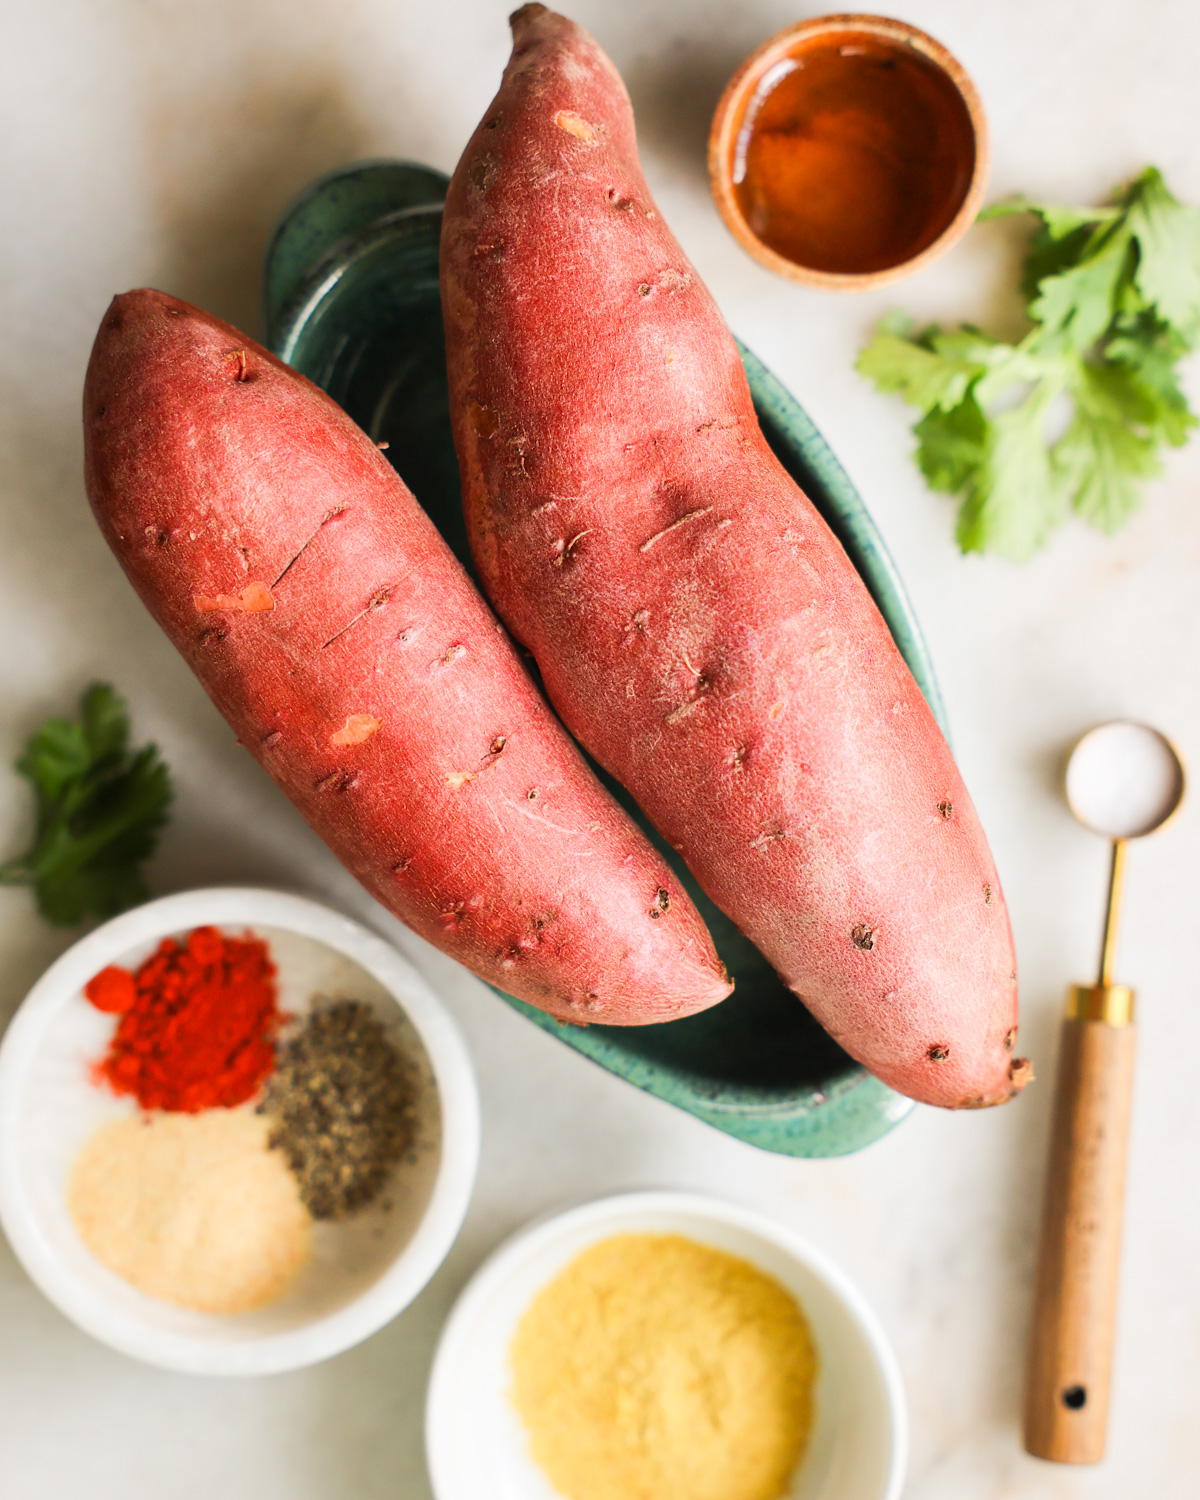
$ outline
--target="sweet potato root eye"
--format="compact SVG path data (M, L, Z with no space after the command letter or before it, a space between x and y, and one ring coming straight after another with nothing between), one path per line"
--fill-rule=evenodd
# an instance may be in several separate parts
M232 380L237 383L244 383L254 378L253 372L248 366L246 349L237 349L231 351L225 356Z
M344 792L353 787L358 778L358 773L344 769L336 769L315 783L315 790L322 792Z
M874 948L876 935L874 929L866 924L858 924L852 929L851 940L855 948L861 951L869 951Z
M632 617L626 626L624 644L629 647L640 637L645 635L649 623L650 615L648 609L639 609Z

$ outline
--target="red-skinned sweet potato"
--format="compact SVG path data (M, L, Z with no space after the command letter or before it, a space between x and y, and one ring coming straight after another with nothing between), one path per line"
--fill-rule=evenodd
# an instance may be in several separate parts
M245 744L339 857L381 902L431 942L506 991L565 1020L636 1024L670 1019L714 1004L730 989L700 916L661 858L595 778L540 696L513 645L415 500L365 434L322 392L231 327L168 295L140 290L115 299L100 328L89 367L84 398L86 485L99 525L139 594Z
M1009 922L984 836L946 744L867 591L834 537L762 439L734 343L707 291L655 209L638 163L631 107L618 75L592 37L543 6L528 5L513 16L515 47L500 90L458 164L447 199L442 240L442 283L454 419L472 547L491 602L538 661L551 701L578 740L625 786L689 864L712 899L739 924L839 1042L887 1083L918 1099L955 1108L1004 1101L1025 1081L1028 1066L1015 1058L1016 976Z

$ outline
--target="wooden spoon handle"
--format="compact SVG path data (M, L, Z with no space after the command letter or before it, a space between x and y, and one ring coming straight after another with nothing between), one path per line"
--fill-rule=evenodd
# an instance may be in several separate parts
M1126 1159L1136 1037L1132 1019L1132 992L1116 985L1074 990L1064 1025L1035 1294L1025 1412L1025 1448L1035 1456L1064 1463L1095 1463L1104 1456L1119 1267Z

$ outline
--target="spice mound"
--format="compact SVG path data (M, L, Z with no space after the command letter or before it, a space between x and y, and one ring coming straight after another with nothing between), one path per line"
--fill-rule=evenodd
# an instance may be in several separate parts
M212 927L199 927L181 945L168 937L134 974L112 966L101 971L85 987L86 997L99 1009L120 1014L120 1020L98 1071L118 1093L132 1094L144 1109L195 1112L218 1106L233 1107L255 1096L274 1064L273 1035L280 1017L276 1006L275 969L264 942L247 934L244 939L227 938Z
M173 1113L123 1116L97 1130L76 1161L68 1186L68 1208L82 1240L103 1264L146 1294L167 1302L209 1314L234 1314L258 1308L280 1297L310 1257L311 1224L293 1177L280 1155L267 1149L265 1122L250 1110L213 1110L195 1114Z
M816 1360L807 1322L790 1293L773 1278L739 1258L680 1236L624 1233L585 1250L537 1295L519 1323L510 1348L513 1402L528 1431L532 1456L558 1492L572 1500L777 1500L784 1495L811 1431Z
M146 1113L104 1125L83 1148L68 1185L68 1207L81 1238L102 1263L147 1294L198 1311L226 1315L258 1308L282 1295L309 1258L313 1219L342 1219L375 1199L415 1139L417 1077L367 1003L343 998L313 1011L284 1039L278 1035L288 1018L276 1005L276 969L266 943L249 932L237 939L201 926L181 943L169 938L135 971L110 966L91 978L83 992L93 1006L118 1018L105 1056L92 1069L93 1081L134 1097Z
M314 1219L340 1219L377 1197L393 1167L408 1150L414 1138L414 1084L410 1070L369 1005L359 1001L340 1000L312 1011L298 1032L279 1046L274 1074L260 1108L271 1119L270 1144L281 1150L297 1179L302 1199Z

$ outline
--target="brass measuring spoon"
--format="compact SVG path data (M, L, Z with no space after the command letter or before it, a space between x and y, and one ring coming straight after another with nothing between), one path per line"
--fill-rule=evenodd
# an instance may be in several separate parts
M1121 719L1092 728L1073 748L1066 771L1066 797L1073 814L1085 827L1111 841L1111 873L1098 982L1070 987L1063 1028L1033 1313L1024 1423L1025 1448L1034 1456L1065 1463L1098 1463L1105 1448L1123 1209L1125 1168L1135 1046L1133 989L1112 983L1128 841L1160 829L1180 807L1186 789L1183 765L1168 739L1149 726Z

